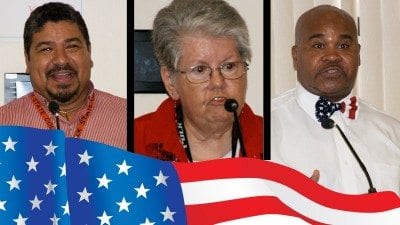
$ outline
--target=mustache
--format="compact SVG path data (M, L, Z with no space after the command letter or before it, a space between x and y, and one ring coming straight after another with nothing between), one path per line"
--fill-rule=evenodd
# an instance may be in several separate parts
M325 66L321 68L317 71L317 74L325 73L329 71L330 70L338 70L339 72L344 74L345 72L342 66L338 64L332 64Z
M77 74L77 72L73 67L68 64L63 65L55 64L54 66L49 69L46 73L47 76L51 76L55 73L60 72L58 71L68 72L72 74Z

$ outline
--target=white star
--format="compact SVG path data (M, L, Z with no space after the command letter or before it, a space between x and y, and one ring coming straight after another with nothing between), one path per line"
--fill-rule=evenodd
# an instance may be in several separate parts
M83 163L87 163L85 164L89 165L89 161L92 157L93 159L93 156L88 155L87 150L85 150L84 154L78 154L80 158L80 160L79 164Z
M35 162L33 157L30 158L32 159L28 162L25 163L29 166L28 171L29 172L31 170L33 170L37 172L37 168L36 167L39 163L40 162Z
M119 206L119 211L120 213L123 209L124 210L128 212L129 212L129 204L130 206L131 202L126 202L125 198L123 196L123 200L122 198L121 202L116 202Z
M93 194L89 192L87 192L86 187L85 187L82 192L77 192L80 196L79 202L83 200L87 201L88 203L89 201L89 196Z
M64 209L64 211L63 215L68 214L66 215L70 215L69 209L69 205L68 200L64 206L60 206Z
M150 222L148 218L146 216L146 218L145 222L140 224L141 225L154 225L155 223L154 222Z
M14 145L18 142L13 142L10 136L9 135L7 142L2 142L5 146L5 151L11 150L15 151L15 147Z
M59 186L56 184L52 184L50 179L47 185L45 183L44 185L46 188L47 189L46 194L47 195L51 192L53 192L55 195L55 187Z
M49 219L53 222L52 225L58 225L58 220L60 220L60 218L56 217L55 213L54 213L52 218Z
M119 170L118 174L125 173L127 175L128 175L128 171L132 166L127 165L125 159L122 164L117 164L118 168L119 166Z
M53 147L52 140L49 145L45 146L47 145L43 145L43 147L47 150L46 155L46 156L50 154L51 152L54 156L55 154L55 149L59 146L54 146Z
M60 177L65 176L66 176L66 164L64 163L62 167L58 167L62 170L61 171Z
M171 212L168 206L167 206L165 211L163 212L159 212L164 216L163 221L163 222L169 219L170 220L173 222L174 222L173 215L177 212Z
M102 178L97 178L97 179L99 182L98 188L102 187L103 186L107 189L108 189L108 185L112 180L107 179L106 174L105 175L104 173Z
M143 184L143 182L140 187L141 188L134 188L137 192L137 198L140 198L138 197L143 196L144 198L148 198L147 197L146 193L151 189L146 189Z
M37 195L34 196L36 197L32 200L29 201L32 203L32 207L31 211L32 210L36 208L40 210L41 210L40 208L40 204L42 201L43 200L39 200L37 197Z
M20 213L18 217L19 218L12 220L18 224L16 225L26 225L25 222L28 218L23 218L21 214Z
M10 191L14 189L15 188L19 190L20 190L19 183L22 181L20 180L15 180L17 179L13 176L15 175L13 175L11 180L6 182L10 185Z
M164 176L161 170L160 169L159 174L158 176L153 176L157 181L156 186L160 185L158 184L162 184L166 186L167 186L166 180L170 177L168 176Z
M100 225L106 224L110 225L110 219L114 216L108 216L105 211L103 211L103 215L98 217L97 217L100 221L101 219Z
M0 210L2 210L6 211L5 205L7 201L0 201Z

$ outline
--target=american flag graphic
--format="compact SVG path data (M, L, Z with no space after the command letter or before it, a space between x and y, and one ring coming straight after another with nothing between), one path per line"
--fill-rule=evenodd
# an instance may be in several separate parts
M57 131L50 132L39 130L20 127L0 127L0 225L57 224L61 225L70 224L69 216L64 214L67 202L67 193L66 177L62 169L65 162L64 153L65 138L63 132Z
M65 138L63 132L11 126L0 126L0 225L70 225L146 225L177 224L203 225L216 224L222 225L293 224L363 224L400 224L400 200L398 195L392 192L385 192L361 195L346 195L330 191L294 170L272 162L253 159L223 159L189 164L165 162L131 153L120 149L89 141L71 138Z
M71 138L65 138L62 132L19 127L0 127L0 139L2 143L0 149L0 225L7 225L69 225L114 225L135 224L139 225L170 224L186 224L186 217L181 187L175 169L171 163L155 160L95 142Z

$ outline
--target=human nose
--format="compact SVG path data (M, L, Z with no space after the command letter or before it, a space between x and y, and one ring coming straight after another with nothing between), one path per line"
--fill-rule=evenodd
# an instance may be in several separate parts
M217 67L218 68L211 68L210 77L210 83L216 86L219 86L223 84L225 80L225 79L221 71L221 68Z
M327 48L323 54L322 60L325 62L337 62L341 61L342 58L340 54L337 49L331 48Z
M65 64L67 62L68 56L65 50L66 49L59 48L57 49L55 49L53 57L53 63L58 64Z

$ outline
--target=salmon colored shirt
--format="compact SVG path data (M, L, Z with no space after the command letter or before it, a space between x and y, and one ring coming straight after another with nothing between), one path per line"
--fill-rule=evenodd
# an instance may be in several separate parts
M163 160L170 161L188 162L188 159L180 141L177 131L175 116L174 101L170 98L169 98L163 102L156 111L140 117L134 120L134 152ZM247 157L262 159L263 147L263 118L254 114L248 105L246 103L239 118L246 151Z
M93 94L95 97L92 110L81 134L79 138L85 139L102 143L124 149L127 149L127 108L126 99L125 99L94 89L92 84L87 102L77 112L77 116L71 121L66 120L64 117L60 116L60 129L64 131L67 137L73 137L76 128L82 115L86 113L89 103L89 99ZM28 94L0 107L0 125L6 125L32 127L43 129L49 129L44 120L32 102L30 95L31 93ZM37 92L33 92L36 98L42 103L42 107L52 120L53 124L56 124L54 117L47 108L48 101Z

